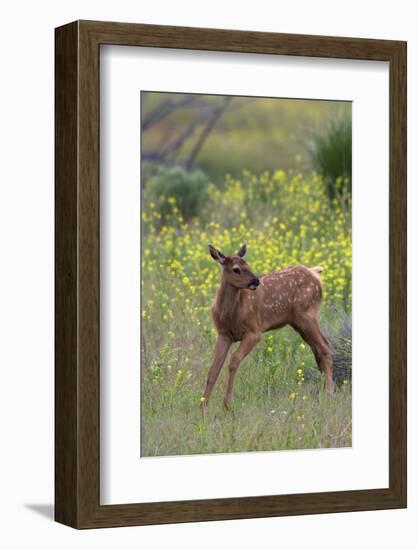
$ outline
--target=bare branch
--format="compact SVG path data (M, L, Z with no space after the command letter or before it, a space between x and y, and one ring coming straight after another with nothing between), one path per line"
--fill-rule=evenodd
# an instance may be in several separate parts
M196 102L200 98L196 95L186 95L186 96L178 100L169 99L160 104L143 119L141 123L141 128L143 132L148 129L176 110L182 108L187 108L191 106L195 107Z
M201 149L220 117L229 106L233 98L228 96L216 98L216 101L207 101L206 96L188 95L178 100L173 100L169 99L161 104L150 113L147 118L143 120L141 126L143 131L147 130L177 109L191 108L197 110L195 115L181 131L165 132L161 135L161 141L159 145L148 151L142 151L142 160L155 163L164 163L171 164L179 153L184 144L198 131L199 133L189 155L185 162L185 168L191 169Z
M145 160L153 162L167 162L170 156L181 148L184 143L194 132L197 126L200 122L200 117L195 117L191 122L180 134L176 136L171 140L166 143L156 151L142 151L142 160Z
M189 171L191 169L201 148L221 116L231 103L232 97L225 97L222 105L213 110L212 114L208 119L205 126L191 151L191 152L186 162L186 167Z

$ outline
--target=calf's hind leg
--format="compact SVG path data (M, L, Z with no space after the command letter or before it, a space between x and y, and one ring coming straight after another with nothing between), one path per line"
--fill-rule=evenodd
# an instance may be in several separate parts
M313 351L319 370L325 375L325 388L328 393L333 393L333 358L331 348L329 342L320 331L319 323L317 319L306 316L299 319L292 326L301 336Z

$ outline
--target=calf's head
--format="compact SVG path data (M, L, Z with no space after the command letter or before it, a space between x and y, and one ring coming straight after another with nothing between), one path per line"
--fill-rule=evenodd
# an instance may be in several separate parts
M221 265L223 272L223 277L226 282L232 286L239 289L245 289L256 290L260 283L259 278L255 276L250 267L243 258L246 253L246 244L244 244L235 256L226 256L220 251L211 245L209 245L209 250L211 257Z

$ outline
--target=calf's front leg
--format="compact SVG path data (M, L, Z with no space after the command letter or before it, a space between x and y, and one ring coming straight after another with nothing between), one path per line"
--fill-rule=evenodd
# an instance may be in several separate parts
M204 398L201 404L202 413L207 408L208 402L210 396L221 369L223 365L232 342L228 336L219 333L217 336L215 352L212 364L209 370L204 392Z
M225 409L229 409L230 407L233 388L236 372L243 360L259 342L261 338L261 333L248 333L243 338L238 348L232 353L229 365L229 375L226 392L223 404Z

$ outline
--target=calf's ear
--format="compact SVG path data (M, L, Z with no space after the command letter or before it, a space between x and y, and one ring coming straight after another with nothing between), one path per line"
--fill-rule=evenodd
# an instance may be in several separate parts
M218 250L210 244L208 246L210 254L214 260L218 261L219 263L223 265L225 262L226 258L223 253Z
M244 243L238 253L239 256L243 258L245 256L246 252L246 243Z

